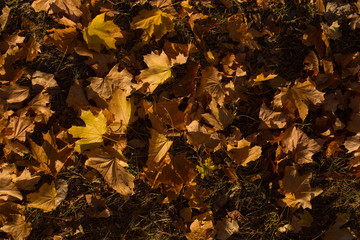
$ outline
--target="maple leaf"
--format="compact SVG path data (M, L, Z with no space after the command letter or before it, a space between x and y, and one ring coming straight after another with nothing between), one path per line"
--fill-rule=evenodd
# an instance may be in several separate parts
M16 185L12 182L11 173L12 175L15 171L16 173L16 168L14 164L7 164L5 163L0 166L0 203L3 202L17 200L22 200L23 198L21 192L17 189Z
M324 240L352 240L356 237L355 236L348 228L342 228L343 225L347 223L350 219L350 214L346 213L338 213L337 212L336 217L337 215L335 223L327 230L324 236Z
M193 120L190 124L186 126L187 132L187 138L190 144L193 145L196 150L203 144L210 150L212 150L218 146L220 142L220 138L215 130L209 127L205 126L201 126L198 120Z
M113 53L109 54L104 54L89 50L83 47L75 47L74 49L76 53L82 56L85 56L90 58L84 62L89 65L94 69L97 74L97 76L103 76L107 73L109 72L109 67L107 66L117 61Z
M291 154L295 161L299 164L311 163L313 162L312 157L313 155L321 150L321 145L314 140L310 138L302 131L294 126L292 126L285 131L281 137L281 144L282 148L285 153L291 153Z
M137 16L136 15L131 24L131 29L143 29L144 31L142 38L145 42L149 41L151 37L154 37L156 41L160 40L166 33L174 30L174 24L172 21L173 17L169 14L164 12L159 9L155 8L156 9L148 10L144 9L139 12Z
M210 102L209 107L212 113L205 113L201 115L207 122L213 126L215 130L220 131L218 130L223 130L232 123L233 119L234 119L234 115L224 107L219 108L218 105L214 99Z
M268 128L273 129L284 128L286 127L288 123L288 119L285 113L281 112L277 112L272 110L267 107L265 103L263 103L260 110L259 115L259 119L263 120L259 126L259 129L266 129Z
M74 20L78 20L78 18L84 13L79 9L81 5L81 0L37 0L33 2L31 6L33 7L36 12L43 11L49 11L49 14L61 13L65 13L66 14Z
M113 123L109 126L113 131L117 131L124 132L126 131L128 125L132 123L135 120L134 115L136 108L134 104L133 98L127 99L126 96L126 92L120 89L116 89L113 93L112 97L109 103L109 111L114 115L114 119Z
M8 129L12 131L12 133L6 137L9 139L14 139L14 138L22 142L25 142L26 138L29 134L33 132L34 128L34 124L31 118L29 117L19 117L15 116L10 119L10 122L7 128Z
M45 213L46 212L49 212L57 208L60 204L66 197L68 189L68 186L65 180L58 180L55 187L55 183L53 180L50 185L46 183L44 184L40 187L38 192L28 194L26 197L29 202L30 202L27 206L29 207L43 209Z
M50 131L43 135L44 143L43 141L42 147L38 145L31 140L30 141L31 149L34 157L40 164L39 171L45 171L45 173L50 174L56 178L57 175L69 157L70 157L74 150L70 145L68 145L61 149L58 149L56 142L55 136Z
M121 33L121 29L116 25L115 25L113 21L105 21L105 17L106 13L98 14L83 31L83 35L84 39L88 45L89 48L94 50L100 52L103 45L108 49L116 49L115 42L116 44L116 38L123 38L123 34Z
M107 129L107 125L106 124L107 120L102 111L101 110L96 118L93 113L89 109L88 111L82 110L80 118L85 122L86 127L73 126L67 131L75 138L82 138L76 141L75 151L79 152L83 152L88 149L94 148L103 145L103 140L102 136L106 133Z
M186 153L173 156L167 153L161 165L158 169L145 169L144 173L152 188L156 188L160 186L163 193L167 195L163 202L164 203L168 203L176 199L180 193L184 185L190 186L190 184L197 175L194 170L195 165L189 161L186 157Z
M149 141L149 148L147 164L148 168L151 170L155 169L155 168L160 162L167 152L171 146L173 142L173 141L168 140L164 135L156 131L157 130L150 129L151 137Z
M47 31L52 33L48 34L44 37L44 41L48 43L54 44L58 50L66 54L71 53L75 50L74 49L78 43L76 39L77 35L77 31L75 27L70 27L62 29L57 29L53 28Z
M110 211L106 205L106 201L102 197L97 195L96 195L89 194L85 195L86 202L88 203L89 207L85 211L90 217L99 218L106 218L111 216L111 212Z
M197 90L197 96L201 96L205 93L207 93L213 97L220 106L222 106L224 102L225 96L225 90L223 89L223 85L221 82L222 77L221 76L220 72L214 67L213 66L209 66L202 70L201 82L200 86Z
M280 110L281 109L285 110L286 113L289 114L294 118L296 110L298 111L300 118L304 121L307 115L308 115L309 105L312 104L317 106L324 102L324 93L317 90L314 84L308 80L301 82L297 79L295 83L291 88L282 87L280 88L281 92L273 97L275 98L272 103L274 107Z
M159 55L152 53L144 56L144 62L147 64L148 68L144 70L142 70L139 76L139 77L142 81L144 84L148 84L147 90L151 93L161 84L165 82L171 78L172 76L171 65L168 56L164 53L166 52L163 52Z
M14 240L22 240L27 238L31 231L31 223L27 221L24 215L16 214L11 214L10 216L11 220L6 222L0 229L1 230L11 235Z
M32 175L28 168L25 168L20 175L21 176L12 177L12 179L16 186L20 189L24 190L31 191L35 189L35 185L37 184L41 177L36 175Z
M103 147L94 149L86 153L88 159L84 165L94 168L104 177L105 182L111 186L115 190L122 195L127 198L133 193L134 181L135 177L123 168L128 166L125 158L123 154L110 147Z
M307 173L301 176L295 166L286 166L283 179L279 181L280 188L279 191L280 193L285 195L285 198L278 200L279 205L284 206L288 206L292 208L296 209L300 207L307 208L312 208L311 202L309 201L323 192L320 188L312 188L310 185L310 181L312 177L312 173Z
M246 140L247 139L241 139L243 140L238 141L236 146L235 147L230 145L227 146L227 151L228 151L231 158L237 163L243 166L247 166L249 162L257 160L261 155L263 149L259 146L250 147L251 143Z

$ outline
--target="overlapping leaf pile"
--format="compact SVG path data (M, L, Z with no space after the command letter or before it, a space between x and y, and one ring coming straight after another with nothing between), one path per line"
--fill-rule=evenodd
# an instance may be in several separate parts
M319 22L302 21L303 27L297 29L298 41L305 51L293 62L300 62L300 69L282 71L280 65L289 63L283 62L281 50L273 52L271 59L262 45L271 44L293 24L271 13L270 8L286 5L278 1L159 1L115 2L96 0L35 0L31 2L21 1L20 6L3 6L1 15L0 68L0 129L1 133L0 202L1 230L14 239L26 239L31 232L33 225L28 218L33 214L50 212L84 198L87 206L83 210L87 217L106 218L112 214L100 194L77 194L63 173L78 168L88 182L103 181L103 191L116 192L128 201L132 201L138 191L138 184L146 183L155 191L161 191L165 205L182 198L186 202L173 221L187 239L226 239L238 233L240 228L241 210L237 207L230 212L220 215L214 214L215 205L208 201L213 192L202 184L202 179L224 174L227 181L235 184L226 201L234 201L241 192L242 180L248 177L239 175L239 170L260 165L261 171L251 181L264 181L270 184L272 206L291 210L288 213L289 224L276 227L277 235L292 231L299 233L312 225L311 200L321 195L323 190L311 183L313 175L311 168L324 158L334 158L346 149L355 156L344 167L355 177L360 177L360 116L359 51L343 51L336 44L342 37L342 27L356 32L359 25L360 2L352 5L334 1L296 1L299 6L314 8ZM324 239L351 239L356 235L350 230L341 227L350 219L345 213L340 213L333 226L329 226ZM15 16L21 6L45 18L52 23L45 31L26 16ZM36 65L51 50L60 58L53 70L37 69ZM77 76L61 69L72 61L88 70ZM211 12L220 7L224 12L224 16L213 16ZM57 232L54 239L66 239L68 233ZM133 155L136 151L147 152L138 158Z

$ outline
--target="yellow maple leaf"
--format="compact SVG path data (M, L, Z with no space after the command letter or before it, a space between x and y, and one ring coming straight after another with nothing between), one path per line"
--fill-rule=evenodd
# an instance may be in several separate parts
M154 91L158 86L166 81L172 77L171 65L169 59L166 54L163 52L159 55L152 53L144 56L144 62L147 64L148 68L144 70L142 70L139 76L143 83L145 83L149 84L148 89L150 93Z
M121 33L121 29L111 21L105 21L105 12L96 16L90 23L88 27L83 30L83 35L84 39L88 45L89 48L94 50L100 52L102 48L102 45L109 49L116 49L115 42L116 44L116 38L123 38L123 34Z
M80 152L93 148L101 146L103 143L102 135L107 131L106 118L101 111L96 118L91 111L82 110L80 118L85 122L86 126L73 126L67 131L75 138L82 138L76 141L75 146L75 151Z
M144 29L143 33L142 38L145 42L149 41L151 37L154 37L156 41L160 40L166 33L174 30L174 24L172 21L173 17L169 14L164 12L159 9L154 9L150 10L142 9L138 14L133 20L131 24L131 29Z

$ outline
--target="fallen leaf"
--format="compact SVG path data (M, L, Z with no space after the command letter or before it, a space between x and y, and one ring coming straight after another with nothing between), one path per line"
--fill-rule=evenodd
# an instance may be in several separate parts
M162 11L159 9L155 8L151 10L144 9L139 12L134 18L131 24L132 29L144 29L142 36L143 41L148 42L152 36L156 41L160 40L165 34L169 32L174 31L174 24L172 21L173 17L169 14Z
M215 231L213 223L213 215L211 211L207 212L199 215L195 217L194 216L194 220L191 224L190 227L190 231L189 233L185 233L186 238L189 240L213 240L215 236Z
M222 77L219 71L214 67L213 66L209 66L202 70L201 82L199 87L196 92L197 96L201 96L205 94L205 93L208 94L214 98L217 103L221 106L224 104L225 95L225 91L221 82Z
M168 140L164 135L156 131L157 130L150 129L151 137L149 141L149 150L148 155L147 166L150 170L154 170L158 165L162 159L166 154L170 148L173 142L173 141Z
M82 138L75 142L75 151L80 152L84 152L85 150L95 148L103 145L103 140L102 136L106 133L107 129L106 121L107 121L102 111L99 112L98 116L95 117L93 113L89 109L88 111L82 110L80 118L85 122L86 127L73 126L67 131L75 138Z
M125 132L129 124L131 124L135 119L134 112L135 114L136 107L134 104L133 98L127 99L126 96L126 92L120 89L116 89L113 93L111 99L109 103L109 110L114 116L114 120L110 126L109 127L115 132Z
M28 194L27 199L30 203L27 204L27 207L37 208L41 209L45 212L49 212L57 208L60 204L66 197L68 189L68 186L65 180L58 180L56 186L54 181L52 181L50 185L46 183L44 184L40 187L38 192Z
M144 70L142 70L139 76L139 77L144 84L147 84L147 90L151 93L161 84L169 80L172 76L171 65L168 56L164 53L166 52L163 52L159 55L152 53L144 56L144 62L147 64L148 68Z
M16 168L14 164L9 164L3 163L0 167L0 203L10 201L20 200L24 199L21 193L16 186L12 181L11 175L15 173L16 172Z
M111 212L110 211L106 205L106 203L104 199L97 195L94 195L88 194L86 195L85 196L86 202L87 202L89 206L85 211L90 217L97 218L107 218L111 216Z
M6 6L2 9L2 13L0 17L0 32L4 30L7 24L9 17L11 9L7 6Z
M83 14L81 10L79 9L81 5L81 0L36 0L32 3L31 7L32 6L36 12L43 11L48 11L49 13L50 14L63 13L67 15L72 19L74 20L78 20L81 15Z
M324 240L352 240L356 238L354 234L347 228L341 228L343 225L347 223L350 219L350 214L344 213L337 213L337 217L335 222L326 232L324 236Z
M53 28L47 31L51 34L49 34L45 35L44 40L46 42L55 45L57 49L65 54L68 54L73 52L75 47L77 46L78 42L76 38L78 33L75 27L69 27L67 28L61 29L57 29Z
M31 191L35 189L35 185L37 184L41 177L42 176L30 174L31 173L28 168L25 168L20 175L21 176L12 177L12 180L18 188L24 190Z
M210 102L209 107L212 113L205 113L201 115L209 124L213 126L213 128L217 131L223 130L230 125L233 121L235 117L229 110L224 107L218 107L217 103L214 99Z
M116 44L116 38L123 38L123 34L121 33L121 29L116 25L115 25L113 21L105 21L105 17L106 13L98 14L83 31L83 35L84 39L88 45L89 49L92 49L100 53L103 45L107 49L116 49L115 42Z
M281 145L282 149L286 154L290 154L291 158L293 158L296 163L298 164L313 163L312 157L315 153L320 152L321 148L320 144L314 140L310 138L302 131L294 126L293 126L285 130L285 131L281 136Z
M241 165L242 166L247 166L249 162L254 161L261 157L262 149L260 146L249 147L252 144L245 139L241 139L243 140L238 141L236 146L235 147L230 145L227 146L227 150L230 156L236 163Z
M35 168L39 171L43 171L47 174L51 174L55 178L73 152L74 150L72 146L68 145L60 149L58 147L56 143L56 139L51 130L42 136L44 140L42 146L37 145L36 143L29 139L32 152L34 159L40 163L40 166Z
M30 135L34 130L34 124L31 118L30 117L22 116L24 117L12 116L14 117L11 117L8 127L6 128L12 131L12 133L6 137L9 139L16 139L22 142L25 142L28 135Z
M301 176L295 166L285 166L284 178L281 180L279 180L280 189L278 190L281 194L285 195L285 198L278 200L279 206L287 206L291 208L297 209L301 207L304 209L308 208L311 209L312 207L310 201L315 197L321 194L322 190L319 188L311 188L310 182L312 177L312 173L307 173Z
M11 221L7 221L0 229L1 230L11 235L14 240L21 240L25 239L29 236L32 229L31 227L31 223L27 221L24 215L16 214L12 214L11 217Z
M267 128L274 129L278 129L285 128L288 124L288 118L284 112L278 112L274 111L269 108L263 103L260 109L259 115L259 119L263 121L259 124L259 129L269 129Z
M300 118L304 121L308 114L309 106L311 104L317 106L323 103L325 99L324 98L324 93L317 90L315 86L312 82L307 79L307 80L301 83L298 79L295 83L295 85L289 88L283 87L280 88L281 92L274 96L274 99L272 103L274 107L280 110L281 109L294 118L296 110L298 111Z
M113 54L104 54L89 50L83 47L75 47L74 49L76 53L82 56L85 56L90 58L84 62L91 66L96 72L98 77L102 77L107 73L109 72L109 66L107 66L114 63L117 61L115 55Z
M124 167L127 167L126 159L122 153L108 146L94 149L86 153L88 159L85 163L86 166L91 167L97 170L104 178L105 182L111 186L115 191L119 193L123 196L127 198L132 194L133 194L134 182L135 177L127 171Z
M226 217L221 220L222 221L217 221L217 223L215 227L217 232L216 239L223 240L225 240L232 236L235 233L239 232L239 226L236 220Z

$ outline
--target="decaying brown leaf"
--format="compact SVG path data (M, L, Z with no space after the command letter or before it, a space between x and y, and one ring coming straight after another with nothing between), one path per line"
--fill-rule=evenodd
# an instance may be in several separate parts
M286 130L281 137L281 145L282 149L285 153L290 154L296 163L301 164L309 163L313 162L312 157L313 155L321 150L321 145L317 142L309 137L302 131L294 126L292 126Z
M287 206L296 209L301 207L304 209L308 208L312 209L311 200L315 197L321 194L322 190L319 188L311 188L310 181L312 177L312 173L307 173L301 176L295 166L286 166L283 179L279 181L280 188L279 191L281 194L285 195L285 198L278 200L279 205L283 206Z
M105 182L111 186L115 190L122 195L127 198L133 193L134 183L134 176L127 171L124 167L127 167L126 159L122 153L110 147L104 147L100 148L94 149L87 153L88 159L84 165L94 168L104 177Z
M291 118L295 118L296 110L303 122L308 114L309 109L309 105L312 104L316 106L321 104L324 100L324 93L317 90L315 86L311 81L307 79L303 83L299 80L296 81L294 86L289 88L283 87L280 88L281 92L274 96L273 106L278 109L283 109Z

